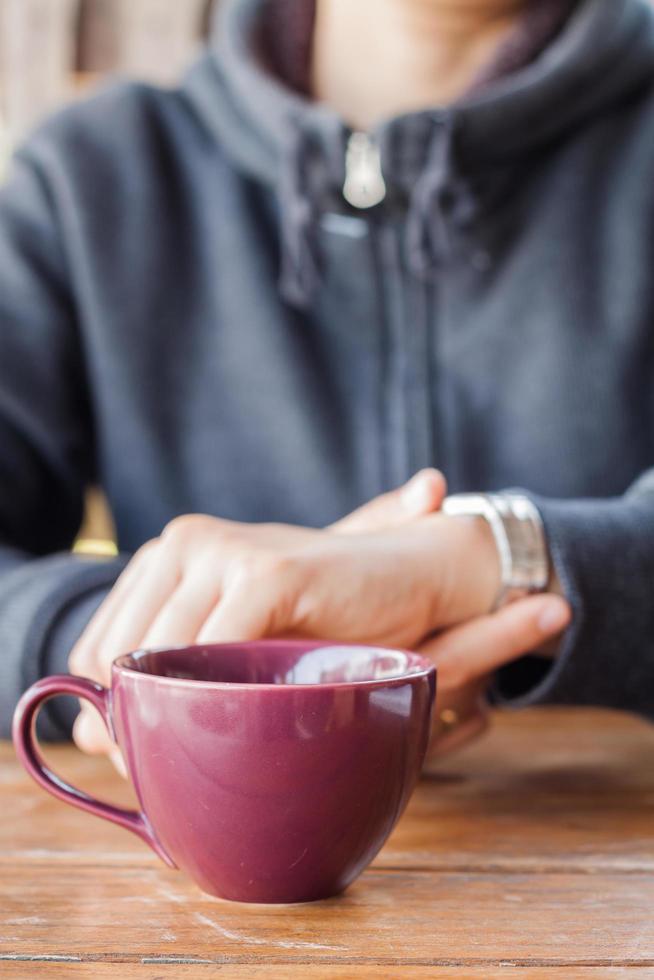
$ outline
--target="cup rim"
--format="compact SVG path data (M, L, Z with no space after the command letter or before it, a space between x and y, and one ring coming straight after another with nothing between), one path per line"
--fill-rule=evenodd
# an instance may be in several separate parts
M313 690L317 691L333 688L340 690L388 687L437 674L436 666L423 655L397 647L387 647L361 643L342 643L333 641L271 640L260 640L229 643L185 644L139 649L119 656L112 664L112 675L125 675L167 685L206 689L280 691ZM172 677L137 670L132 661L138 655L174 652L188 650L235 647L247 648L260 646L263 642L269 647L302 648L308 651L322 647L352 647L377 651L381 653L395 653L406 657L414 668L384 677L359 680L306 683L266 683L213 681L182 677Z

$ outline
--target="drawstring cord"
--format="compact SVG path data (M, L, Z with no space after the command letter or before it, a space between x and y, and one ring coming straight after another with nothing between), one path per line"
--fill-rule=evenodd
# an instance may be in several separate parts
M457 167L455 139L456 134L454 116L448 115L436 126L431 140L426 167L412 194L407 219L407 244L408 262L411 269L420 279L432 280L444 263L455 251L458 241L458 231L471 223L478 214L479 202L470 184L461 174Z
M280 220L281 226L281 266L279 287L282 296L289 304L302 308L306 307L320 280L320 259L317 240L315 207L306 185L306 177L310 156L308 136L297 124L291 122L286 148L286 157L282 162L279 187Z
M322 259L319 242L319 211L321 203L331 186L337 186L344 181L345 137L342 125L317 147L315 135L303 129L299 120L289 119L286 156L282 163L278 192L279 196L281 233L281 265L279 285L281 295L290 304L301 309L308 306L322 278Z

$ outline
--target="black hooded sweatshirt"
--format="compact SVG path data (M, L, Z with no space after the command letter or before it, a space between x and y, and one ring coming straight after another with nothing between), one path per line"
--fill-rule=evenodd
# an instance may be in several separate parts
M502 678L503 689L521 703L550 701L623 707L654 716L654 217L654 13L644 0L583 0L539 56L450 106L389 119L368 135L379 152L388 196L373 211L359 212L342 199L349 131L340 117L275 76L261 43L267 0L228 0L214 42L178 89L165 91L138 84L118 85L48 121L20 150L0 197L0 728L6 735L17 694L42 673L64 670L66 652L130 555L176 515L197 511L243 521L271 520L322 526L428 465L443 468L453 492L522 488L542 512L553 560L575 614L558 659L536 676L525 661ZM122 558L109 562L85 561L68 553L79 526L85 486L100 482L113 508ZM46 735L66 734L73 714L55 702L43 727Z

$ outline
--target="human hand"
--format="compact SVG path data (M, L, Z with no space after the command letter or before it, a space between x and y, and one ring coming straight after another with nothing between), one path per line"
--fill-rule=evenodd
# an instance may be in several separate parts
M348 642L364 642L411 647L433 631L483 614L491 605L500 582L496 547L484 520L467 521L436 515L407 523L405 503L399 508L396 494L382 502L376 501L327 532L275 525L243 525L200 516L178 519L137 554L71 655L71 670L108 684L111 662L124 651L145 646L252 639L264 636L298 634ZM115 751L98 722L85 711L76 724L75 739L87 751ZM445 484L432 477L431 504L439 506ZM391 526L383 531L366 531L367 527L385 513ZM473 670L469 682L475 683L479 675ZM439 647L429 647L436 656Z
M195 643L233 642L292 634L344 642L361 642L412 648L428 634L488 610L498 589L498 564L492 539L489 554L483 555L484 542L464 522L437 513L404 526L354 535L275 525L246 525L196 514L177 519L137 553L72 653L71 666L108 683L111 664L117 655L136 648Z
M502 666L534 650L541 650L553 644L570 622L571 612L569 605L560 595L546 594L526 598L508 605L496 612L459 625L425 642L419 651L434 662L438 671L437 697L432 728L432 737L428 754L428 763L462 746L483 733L488 725L488 709L485 693L493 673Z
M134 558L72 652L68 663L71 671L109 685L111 663L120 654L147 644L186 644L197 640L203 614L217 598L214 589L217 582L211 548L221 550L223 538L231 541L232 563L247 555L274 562L295 554L319 539L321 532L280 525L239 525L203 517L193 517L174 522L160 538L148 543ZM439 509L446 492L445 479L437 470L425 470L418 474L404 487L376 498L332 526L328 531L342 537L400 527ZM86 752L110 754L117 768L124 774L124 766L118 750L109 738L97 713L84 703L73 732L76 741ZM209 538L203 542L205 528L209 531Z

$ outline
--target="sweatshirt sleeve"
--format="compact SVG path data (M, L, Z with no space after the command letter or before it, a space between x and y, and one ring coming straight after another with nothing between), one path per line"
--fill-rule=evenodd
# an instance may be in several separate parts
M540 703L575 704L629 710L654 719L654 469L643 475L622 498L604 499L554 500L529 494L542 516L554 568L575 615L555 660L537 665L533 657L504 668L497 677L497 700L517 707Z
M49 670L49 644L68 616L79 625L78 606L98 591L110 587L122 567L122 562L95 562L74 557L69 551L81 523L85 488L95 477L91 413L72 290L58 230L58 218L50 189L37 163L27 153L16 159L9 179L0 189L0 738L9 734L14 704L25 687ZM43 713L43 731L50 735L62 734L49 705Z

